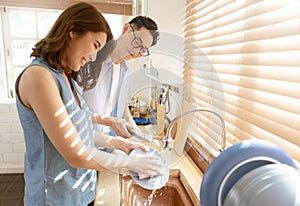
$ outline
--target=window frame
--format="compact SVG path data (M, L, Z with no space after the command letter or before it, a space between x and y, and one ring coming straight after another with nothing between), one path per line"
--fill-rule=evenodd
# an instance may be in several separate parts
M24 69L30 62L30 54L31 50L25 55L28 55L28 62L20 65L14 64L13 60L13 50L12 46L14 41L24 41L22 42L31 41L36 42L41 39L38 32L39 27L38 26L39 23L38 18L38 14L42 13L51 14L53 13L58 15L62 12L60 10L46 9L25 8L23 7L0 7L1 9L2 30L3 42L2 48L0 52L2 57L4 61L1 65L3 73L4 77L2 75L2 87L4 88L3 93L0 98L4 100L7 99L15 99L15 90L14 85L15 79L21 71L18 71L18 68ZM9 16L11 12L17 12L23 11L32 13L35 17L36 31L36 37L14 37L11 33L10 20ZM54 18L53 22L56 20Z

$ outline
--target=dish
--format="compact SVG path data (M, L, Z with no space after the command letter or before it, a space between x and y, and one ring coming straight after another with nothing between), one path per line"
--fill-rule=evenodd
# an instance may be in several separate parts
M132 156L138 155L155 156L159 156L162 160L164 164L164 168L161 174L153 177L140 178L138 173L129 170L129 173L134 181L140 186L146 189L150 190L154 190L159 189L164 186L167 182L169 178L169 170L166 162L158 151L152 148L149 148L149 151L146 152L139 148L135 148L129 155Z
M292 206L299 205L300 195L300 172L299 170L285 164L270 164L262 166L251 171L246 174L235 183L228 193L226 197L224 202L224 206L241 205L247 206L268 205L276 206L287 205Z
M229 191L236 182L247 173L255 169L265 165L281 163L286 164L297 169L297 166L290 155L284 150L282 148L271 142L266 140L244 140L224 150L218 157L213 160L206 170L201 183L200 192L200 202L201 206L219 206L223 205L225 198Z

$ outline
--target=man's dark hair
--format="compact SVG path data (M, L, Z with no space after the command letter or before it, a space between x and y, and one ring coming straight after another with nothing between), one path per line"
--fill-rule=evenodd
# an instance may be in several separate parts
M152 42L151 46L155 45L159 39L159 33L157 24L151 18L144 16L138 16L134 18L128 23L131 24L138 30L144 27L148 30L149 30L153 38L153 42Z

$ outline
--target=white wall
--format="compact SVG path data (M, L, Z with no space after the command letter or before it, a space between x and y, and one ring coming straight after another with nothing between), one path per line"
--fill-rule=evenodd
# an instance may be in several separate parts
M145 0L146 3L148 1L148 10L146 5L145 11L145 15L146 15L154 19L158 24L160 31L165 32L176 34L183 36L183 29L185 12L185 0L149 0Z
M148 1L148 9L146 8L147 15L153 18L157 22L159 29L161 33L161 37L159 43L151 49L155 53L151 56L152 62L154 67L159 67L160 79L163 83L167 83L178 86L180 88L182 88L182 74L184 54L184 28L185 6L185 0L145 0ZM171 94L171 103L172 105L168 117L172 119L177 115L180 109L182 100L182 94L180 94L173 92ZM182 89L179 90L182 92Z
M19 173L23 172L23 168L24 156L25 148L24 139L16 108L15 103L9 102L0 103L0 173Z
M150 48L151 55L147 58L140 58L133 60L136 62L133 69L140 69L145 62L149 68L149 58L151 59L154 67L162 68L168 70L172 71L178 74L181 72L179 69L183 59L184 41L183 43L184 31L185 2L185 0L144 0L145 5L144 13L138 12L142 15L148 16L154 20L157 24L161 35L160 39L156 45Z
M184 35L184 27L185 5L185 0L147 0L148 4L147 15L154 19L157 23L161 34L160 40L157 45L152 48L154 55L151 56L152 62L154 66L165 69L165 70L169 70L180 76L182 67L183 59L184 43L183 39ZM164 75L160 78L168 80Z

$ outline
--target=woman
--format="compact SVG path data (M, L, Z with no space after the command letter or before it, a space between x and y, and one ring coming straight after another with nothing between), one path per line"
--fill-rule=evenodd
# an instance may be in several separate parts
M93 132L91 118L86 104L76 90L73 79L81 66L94 59L96 54L112 36L109 26L103 17L94 6L86 3L77 3L63 11L46 37L36 43L31 54L34 58L32 62L20 75L16 82L16 91L17 95L16 102L19 116L24 132L26 147L24 172L25 180L25 205L68 205L85 206L94 200L96 185L96 174L95 170L99 170L103 167L114 169L127 168L138 173L144 173L150 176L157 175L161 164L157 158L133 157L120 153L112 154L99 151L95 146L118 149L128 154L131 150L137 147L146 149L143 144L133 143L120 137L114 138Z

